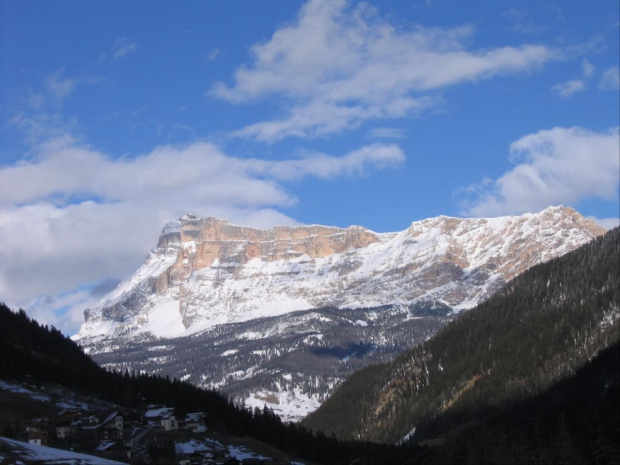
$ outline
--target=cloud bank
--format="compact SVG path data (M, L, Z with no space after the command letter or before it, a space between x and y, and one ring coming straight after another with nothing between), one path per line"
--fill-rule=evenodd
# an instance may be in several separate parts
M462 214L478 217L508 215L539 211L550 205L575 205L582 200L594 198L608 200L618 200L620 161L620 144L618 127L604 132L594 132L579 127L565 128L558 127L525 136L512 144L510 148L511 160L516 166L495 180L487 179L466 189L469 199L462 203Z
M302 7L295 23L278 29L268 42L254 45L251 50L254 59L250 66L242 66L235 72L232 86L219 81L209 90L210 95L235 103L240 103L273 96L283 97L288 109L282 118L258 123L239 129L234 135L271 142L291 136L302 137L317 137L355 127L368 120L416 115L436 105L439 100L431 92L464 82L473 82L499 75L531 71L540 67L547 61L560 58L561 52L542 45L529 45L473 50L465 48L473 35L473 28L468 26L446 29L415 26L403 29L382 19L372 7L363 2L351 8L346 0L312 0Z

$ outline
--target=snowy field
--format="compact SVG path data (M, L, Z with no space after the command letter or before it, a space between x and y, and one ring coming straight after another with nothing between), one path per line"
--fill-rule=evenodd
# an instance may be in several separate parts
M0 437L0 445L2 445L3 452L0 456L0 463L26 464L35 462L39 464L87 465L121 465L126 462L121 462L113 461L89 455L26 443L2 437Z

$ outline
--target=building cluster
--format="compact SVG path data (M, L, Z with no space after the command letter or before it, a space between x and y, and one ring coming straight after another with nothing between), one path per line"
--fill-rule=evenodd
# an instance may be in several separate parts
M163 405L148 405L145 411L139 413L116 411L93 412L76 409L68 409L61 412L53 418L35 418L25 427L28 443L47 446L67 446L74 444L84 450L97 451L98 455L107 455L117 458L121 456L129 458L139 449L143 449L150 433L161 431L170 431L183 430L195 433L206 431L205 420L206 415L201 412L190 413L179 417L174 409Z

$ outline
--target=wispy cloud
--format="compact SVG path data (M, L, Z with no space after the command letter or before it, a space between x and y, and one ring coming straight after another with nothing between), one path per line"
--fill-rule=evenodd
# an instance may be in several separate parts
M546 62L561 57L561 52L542 45L528 45L476 50L468 50L466 46L472 40L473 27L465 26L450 29L396 26L381 18L372 7L362 3L351 8L345 0L311 0L303 6L295 23L278 29L269 41L252 46L253 61L250 66L242 66L235 72L233 85L217 82L208 94L237 104L276 95L284 99L287 109L280 119L259 122L237 131L235 135L271 142L288 136L306 137L321 136L355 127L370 119L395 118L418 114L436 105L440 101L432 92L463 82L471 82L499 75L529 71L539 68Z
M550 88L562 98L567 98L579 92L585 91L588 87L586 81L590 79L595 74L595 66L586 59L588 58L583 58L581 63L582 73L582 78L570 80L556 84Z
M602 76L599 84L599 88L602 89L618 90L620 87L620 68L617 66L608 69L604 72Z
M557 85L552 86L552 90L557 93L560 97L565 98L569 97L579 92L585 91L588 87L586 81L593 77L596 69L585 57L582 61L582 78L578 79L574 79L556 84ZM616 90L620 88L620 69L616 66L606 70L601 77L598 86L600 90Z
M89 76L85 75L75 76L68 76L63 69L59 69L45 78L40 88L30 91L30 95L25 106L17 110L10 120L9 124L21 132L29 144L35 144L47 139L59 136L75 130L77 122L74 118L67 118L62 115L62 108L66 100L81 86L92 86L104 84L108 81L100 76Z
M513 8L508 10L503 13L503 16L508 19L511 25L511 30L528 35L536 35L548 28L544 25L536 24L530 12L526 10Z
M62 101L72 93L80 82L80 79L71 79L63 76L63 71L57 71L48 77L45 81L45 85L49 95L50 95L58 101Z
M557 93L560 97L565 98L569 97L576 93L586 90L587 86L584 80L580 79L575 79L560 83L552 86L552 90Z
M109 51L104 51L99 54L99 62L102 63L108 60L115 62L131 54L135 53L138 49L138 44L129 37L122 37L116 40L115 40Z
M213 61L219 57L222 53L221 49L217 48L213 48L205 57L206 61Z
M595 71L595 66L591 63L585 58L582 61L582 72L584 76L584 77L589 78L593 76Z
M549 3L540 3L531 8L513 8L503 12L503 16L509 21L511 30L515 32L531 36L539 34L548 29L552 23L564 23L565 19L562 9L557 5Z
M97 76L87 76L83 75L77 76L67 76L63 69L59 69L45 78L41 91L37 93L33 93L30 98L29 103L31 109L36 110L48 109L52 107L57 108L61 106L67 98L69 98L78 87L85 85L99 85L107 81L103 77Z
M369 131L369 137L375 138L394 139L402 139L406 137L406 132L403 128L385 127L377 127Z
M575 205L581 200L595 198L609 200L618 200L620 160L620 144L618 128L603 132L593 132L579 127L567 128L557 127L525 136L512 144L510 148L511 160L517 165L495 180L487 179L476 185L470 186L459 194L469 198L462 202L462 213L473 216L495 216L539 211L550 205Z
M116 61L128 55L136 52L139 46L134 41L127 37L124 37L116 40L112 47L111 56L111 61Z

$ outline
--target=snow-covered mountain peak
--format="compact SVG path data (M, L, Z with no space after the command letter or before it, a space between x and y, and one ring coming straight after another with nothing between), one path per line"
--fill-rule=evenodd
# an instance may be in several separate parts
M316 225L306 226L276 226L270 229L259 229L234 225L225 220L188 214L164 227L158 242L145 263L136 273L85 313L87 319L76 338L81 339L145 333L160 337L174 337L190 334L224 323L238 322L318 307L372 307L396 303L405 309L417 301L437 301L457 311L471 307L486 298L508 280L535 264L566 253L606 231L569 207L551 207L539 213L505 217L464 219L442 216L414 222L404 231L393 233L377 233L359 226L343 228Z

